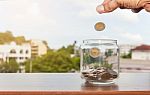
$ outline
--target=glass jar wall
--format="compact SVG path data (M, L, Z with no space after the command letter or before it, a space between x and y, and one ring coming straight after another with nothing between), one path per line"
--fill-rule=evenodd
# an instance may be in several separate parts
M81 78L85 79L86 81L86 82L102 84L109 84L114 83L114 80L118 78L119 74L119 48L117 44L117 40L105 39L87 39L89 40L84 40L82 45L81 46L81 50L80 52L81 56L80 68L81 74Z

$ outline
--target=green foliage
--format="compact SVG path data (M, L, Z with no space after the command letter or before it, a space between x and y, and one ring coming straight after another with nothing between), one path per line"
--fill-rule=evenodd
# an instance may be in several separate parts
M73 68L72 69L79 71L80 67L80 57L73 57L72 60L73 64Z
M101 62L103 61L103 58L101 57L94 58L87 54L86 53L83 57L84 64L85 63L87 63L88 64Z
M30 67L32 63L32 73L51 73L66 72L70 72L72 70L79 70L80 57L79 59L79 57L75 57L71 58L70 55L70 49L67 48L67 49L63 47L64 48L62 48L57 51L49 50L47 54L37 58L31 61L32 60L29 60L25 62L26 66L25 65L26 72L30 72L31 67Z
M74 45L70 45L67 47L67 51L71 54L75 53L74 52Z
M57 51L63 51L67 53L72 54L74 53L74 45L67 45L69 46L65 47L64 46Z
M100 68L98 67L103 67L107 69L112 69L113 65L114 64L109 64L108 62L105 62L101 63L93 63L89 65L95 69Z
M107 53L106 51L105 53L106 57L111 56L113 52L112 49L108 49Z
M47 46L48 49L50 49L47 42L45 41L42 42L46 45L44 46Z
M14 38L11 32L9 31L7 31L3 33L0 33L0 44L8 43L14 40Z
M0 73L15 73L19 70L19 66L15 60L10 60L9 63L1 63L0 66Z
M25 66L25 68L26 72L30 72L31 68L33 73L37 73L46 72L44 73L53 72L69 72L73 70L78 71L79 69L80 62L80 58L78 57L71 57L70 55L74 53L74 44L66 47L63 47L56 51L49 49L47 54L40 57L38 57L34 59L30 59L23 63ZM9 43L13 41L14 41L18 44L22 44L23 42L27 42L24 36L22 36L14 37L12 33L9 31L5 31L7 32L0 33L0 44ZM8 62L10 63L4 63L0 65L0 72L12 72L14 73L18 71L19 67L17 63L13 61ZM43 41L46 46L48 46L47 42L45 41ZM30 42L29 40L28 42Z
M90 56L87 54L86 53L83 57L83 63L91 64L89 63L91 63Z
M21 44L25 42L26 41L24 36L17 36L19 37L15 37L14 41L18 44Z
M14 37L11 31L8 31L4 32L0 32L0 44L2 44L9 43L13 41L17 43L17 44L21 44L26 41L24 36L22 36Z
M112 69L113 65L114 64L110 64L107 62L103 62L101 65L101 67L105 67L107 69Z
M120 57L124 58L131 58L131 54L132 55L130 51L128 54L125 54Z

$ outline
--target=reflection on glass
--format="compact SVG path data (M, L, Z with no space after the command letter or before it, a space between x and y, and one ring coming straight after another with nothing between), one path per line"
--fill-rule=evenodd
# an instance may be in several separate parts
M82 45L81 46L81 69L81 77L87 81L93 83L109 84L113 83L113 80L117 79L119 74L119 49L116 40L104 39L90 39L88 40L84 40Z
M82 84L81 87L82 90L86 90L99 91L104 91L117 90L119 89L119 86L115 84L107 85L103 85L95 84L87 82L86 82Z

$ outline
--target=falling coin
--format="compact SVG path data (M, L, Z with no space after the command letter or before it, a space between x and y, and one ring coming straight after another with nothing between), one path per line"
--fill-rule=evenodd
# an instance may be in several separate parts
M95 30L100 31L104 30L105 28L105 24L103 22L99 22L95 24Z

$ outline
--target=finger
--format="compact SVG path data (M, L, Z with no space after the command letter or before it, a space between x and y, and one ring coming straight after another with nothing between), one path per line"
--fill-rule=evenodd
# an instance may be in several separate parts
M126 9L126 7L120 6L118 7L121 9Z
M118 3L114 0L107 0L105 1L104 1L102 5L97 6L96 11L97 9L97 12L101 14L102 13L106 13L114 11L117 7L118 9Z
M144 7L145 5L150 3L150 0L139 0L138 4L136 5L139 7Z
M148 12L150 12L150 3L146 3L148 4L145 4L144 9Z
M137 13L139 12L144 8L140 7L142 8L131 9L132 12Z
M118 8L119 6L117 2L115 1L117 0L111 0L111 1L103 5L104 6L104 10L107 12L111 12Z
M101 4L103 5L108 3L112 0L103 0L105 1Z
M103 5L108 3L112 0L104 0L104 2L100 5L97 6L96 9L97 12L100 13L100 14L106 12L104 10L104 6Z
M105 13L105 10L103 5L100 5L96 7L96 11L100 14Z

